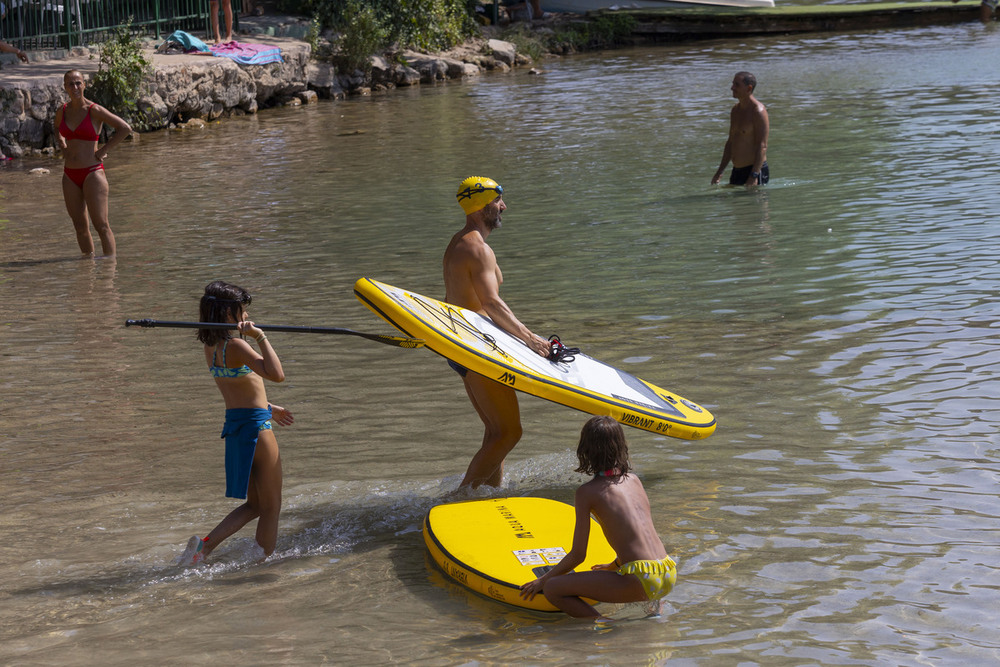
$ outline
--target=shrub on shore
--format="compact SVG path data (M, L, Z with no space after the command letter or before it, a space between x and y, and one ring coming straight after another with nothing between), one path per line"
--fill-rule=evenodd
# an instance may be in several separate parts
M316 58L333 62L341 73L369 70L371 56L413 47L430 52L447 50L480 33L480 29L474 18L479 0L278 0L281 10L313 17L313 28L309 38ZM635 19L628 14L607 13L581 20L558 24L550 29L535 31L527 23L516 23L501 32L500 37L515 44L519 52L536 61L547 53L563 54L623 46L631 43ZM329 43L319 37L324 33L330 36Z
M475 33L477 27L472 19L471 0L282 0L282 10L315 17L320 30L331 30L339 36L331 42L332 51L327 55L344 71L366 68L370 56L396 47L405 48L410 47L430 51L446 50L461 43Z
M88 95L95 101L123 118L137 130L147 129L148 125L145 116L138 107L137 101L140 97L144 83L153 72L151 63L143 54L141 41L136 37L132 28L132 16L127 21L117 26L113 31L110 39L100 45L100 58L99 69L88 84Z

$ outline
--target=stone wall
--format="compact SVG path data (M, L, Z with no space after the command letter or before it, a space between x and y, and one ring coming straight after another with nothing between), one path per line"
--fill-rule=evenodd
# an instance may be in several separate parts
M228 58L188 55L166 55L149 51L154 70L147 93L138 100L139 109L145 114L150 130L162 129L197 119L213 120L230 115L252 113L269 106L309 102L318 98L341 98L349 95L479 75L486 70L509 71L512 66L529 62L516 54L513 45L497 40L483 41L452 53L431 55L405 51L391 63L382 57L373 57L371 73L338 74L332 65L311 60L308 43L295 40L280 41L284 63L253 66L239 65ZM19 157L28 152L53 152L57 143L53 120L56 110L68 99L62 86L62 76L68 69L80 69L87 77L96 71L98 60L83 48L64 58L5 68L0 74L0 150L9 157Z

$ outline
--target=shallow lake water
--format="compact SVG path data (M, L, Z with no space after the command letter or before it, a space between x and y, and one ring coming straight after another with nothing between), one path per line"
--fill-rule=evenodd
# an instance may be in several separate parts
M80 261L61 197L58 163L37 158L0 169L0 280L3 536L0 552L0 662L12 664L250 663L913 665L998 662L997 609L1000 602L998 479L996 200L1000 127L995 100L1000 30L974 23L938 28L720 41L547 59L537 77L525 71L225 120L200 131L145 134L107 159L118 260ZM604 633L561 616L524 613L466 593L429 563L419 530L424 513L457 486L482 432L457 376L431 351L398 349L351 337L271 333L289 379L268 396L296 414L296 425L276 432L284 461L284 506L276 556L265 565L250 565L251 528L218 549L209 567L183 570L171 565L189 535L206 533L234 504L223 497L222 405L192 331L125 329L125 318L194 320L204 284L222 278L250 288L257 322L327 326L393 333L352 295L353 281L365 275L433 296L442 295L440 254L463 220L453 192L469 174L489 175L504 185L509 208L491 241L505 274L504 297L526 325L704 404L720 421L715 435L695 443L628 429L634 463L649 492L658 530L681 573L661 617L647 620L632 605L602 608L625 621ZM572 471L582 413L522 395L523 439L509 458L502 494L546 496L570 502L581 477ZM725 141L732 75L739 69L754 71L771 120L770 185L754 190L709 186Z

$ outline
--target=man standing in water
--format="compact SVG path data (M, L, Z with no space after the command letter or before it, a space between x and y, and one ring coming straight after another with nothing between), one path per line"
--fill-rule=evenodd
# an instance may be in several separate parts
M732 161L733 165L729 181L731 185L746 185L750 186L766 184L769 179L769 171L766 159L766 153L769 130L769 122L766 107L753 96L757 83L755 76L747 71L736 73L731 88L733 97L739 101L731 110L729 135L719 167L711 181L713 185L718 183L727 165Z
M494 324L516 337L541 356L547 356L550 348L548 341L534 334L520 322L498 294L502 276L494 253L486 241L491 232L501 226L501 215L507 208L502 199L503 188L492 179L481 177L469 177L460 184L456 197L466 214L465 227L452 237L443 258L443 269L447 303L472 310L490 318ZM522 431L516 393L512 388L450 362L453 369L461 375L468 395L485 427L482 445L470 463L461 485L475 488L483 484L500 487L505 457L519 441Z

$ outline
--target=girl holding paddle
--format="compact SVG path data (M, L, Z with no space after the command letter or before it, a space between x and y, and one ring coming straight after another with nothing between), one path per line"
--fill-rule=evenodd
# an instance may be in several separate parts
M256 543L265 558L275 550L281 501L282 471L277 442L272 429L272 421L284 426L293 424L293 416L288 410L267 401L263 379L281 383L285 377L280 361L264 332L248 320L247 308L251 302L251 295L243 288L221 281L215 281L206 286L200 305L200 322L235 324L241 338L234 338L231 329L198 329L197 339L203 343L206 363L224 399L226 410L226 419L222 434L225 439L226 496L247 500L229 514L204 538L192 537L177 564L192 565L200 563L223 541L257 518ZM242 337L254 338L260 351L256 351Z

